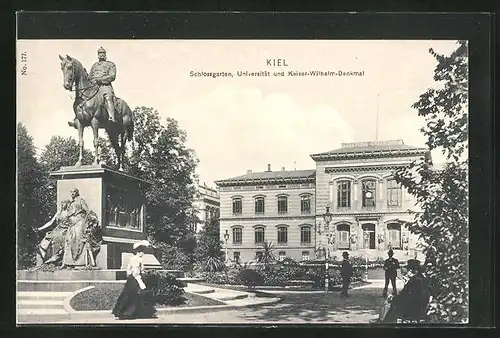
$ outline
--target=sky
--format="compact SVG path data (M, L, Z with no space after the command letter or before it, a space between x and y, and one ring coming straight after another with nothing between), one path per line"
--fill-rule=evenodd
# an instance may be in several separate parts
M456 48L455 41L432 40L216 40L17 40L17 120L25 125L40 152L54 135L77 138L77 131L67 126L67 121L73 118L72 104L74 96L63 88L63 78L58 55L69 55L78 59L88 70L97 59L97 50L101 45L106 49L108 59L116 64L117 76L113 86L116 94L127 102L130 107L149 106L158 110L164 124L168 116L176 119L188 135L188 146L194 150L200 162L197 171L201 182L213 187L215 180L242 175L248 170L265 171L270 163L272 170L315 169L315 164L309 155L338 148L344 142L402 139L406 144L425 147L425 137L418 131L424 122L410 106L430 87L434 86L433 73L437 61L428 53L432 46L438 53L449 54ZM364 72L362 76L331 76L237 77L238 71L308 71L315 70ZM232 72L234 77L191 77L189 72ZM92 149L92 133L90 127L84 131L85 148ZM285 59L286 67L267 66L267 59ZM439 163L445 161L439 151L432 151L434 162ZM26 66L26 75L21 75L22 66ZM27 57L21 62L21 52ZM102 129L99 135L106 136Z

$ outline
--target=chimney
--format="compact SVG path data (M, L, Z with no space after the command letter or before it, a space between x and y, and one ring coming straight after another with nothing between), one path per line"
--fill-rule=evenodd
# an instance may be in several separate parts
M285 171L285 167L284 166L281 168L283 170L280 170L284 172Z
M252 170L250 169L248 169L247 172L247 174L252 174Z
M268 170L266 171L271 172L271 164L268 164Z

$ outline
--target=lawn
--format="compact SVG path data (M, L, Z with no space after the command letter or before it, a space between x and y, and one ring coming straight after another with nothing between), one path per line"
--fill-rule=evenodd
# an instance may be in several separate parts
M123 287L123 284L117 284L117 285L110 287L109 286L103 287L96 286L95 288L82 292L72 298L70 304L75 311L112 310L116 302ZM176 307L214 306L215 305L225 305L222 302L195 294L185 293L183 297L186 299L185 303ZM158 305L157 308L166 307Z

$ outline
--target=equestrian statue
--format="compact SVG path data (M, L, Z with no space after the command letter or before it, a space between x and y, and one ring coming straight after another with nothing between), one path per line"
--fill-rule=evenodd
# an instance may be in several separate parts
M105 128L118 159L117 167L123 171L123 163L126 141L133 141L134 120L132 111L124 100L115 96L112 84L116 77L116 64L106 59L106 50L100 46L98 50L98 61L92 66L89 74L78 60L68 55L64 57L59 55L63 77L63 86L66 90L75 92L75 99L73 105L75 116L73 121L67 123L78 130L79 144L79 157L75 167L82 164L84 146L83 141L83 134L84 128L90 126L93 132L94 154L94 165L99 164L98 134L99 128Z

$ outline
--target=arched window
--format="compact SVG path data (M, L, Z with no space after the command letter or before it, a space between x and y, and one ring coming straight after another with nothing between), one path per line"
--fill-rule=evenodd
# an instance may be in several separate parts
M376 189L376 181L372 179L369 179L362 181L362 206L365 207L375 207Z
M233 201L232 210L234 215L240 215L242 212L242 198L240 197L235 197L234 199L233 197Z
M255 200L255 214L264 214L265 210L265 201L264 197L256 197Z
M311 242L311 226L302 226L301 229L301 244L310 244Z
M389 223L387 226L388 233L387 244L391 246L391 248L401 248L401 224L397 223Z
M278 241L277 239L278 244L286 244L287 242L287 227L283 226L279 227L278 228L278 237L277 235Z
M351 181L347 181L343 180L345 181L339 181L337 184L337 207L342 208L350 208L351 204Z
M350 247L349 243L350 237L350 225L348 224L338 224L337 227L337 244L339 249L349 249Z
M255 243L264 243L265 234L264 227L259 226L261 227L255 227Z
M401 186L393 179L389 179L391 180L387 180L387 205L390 207L397 207L401 206L402 202L402 193Z
M241 244L242 242L242 228L238 228L233 228L232 231L233 244Z
M281 214L287 214L288 200L287 196L278 196L277 202L278 204L278 213Z

